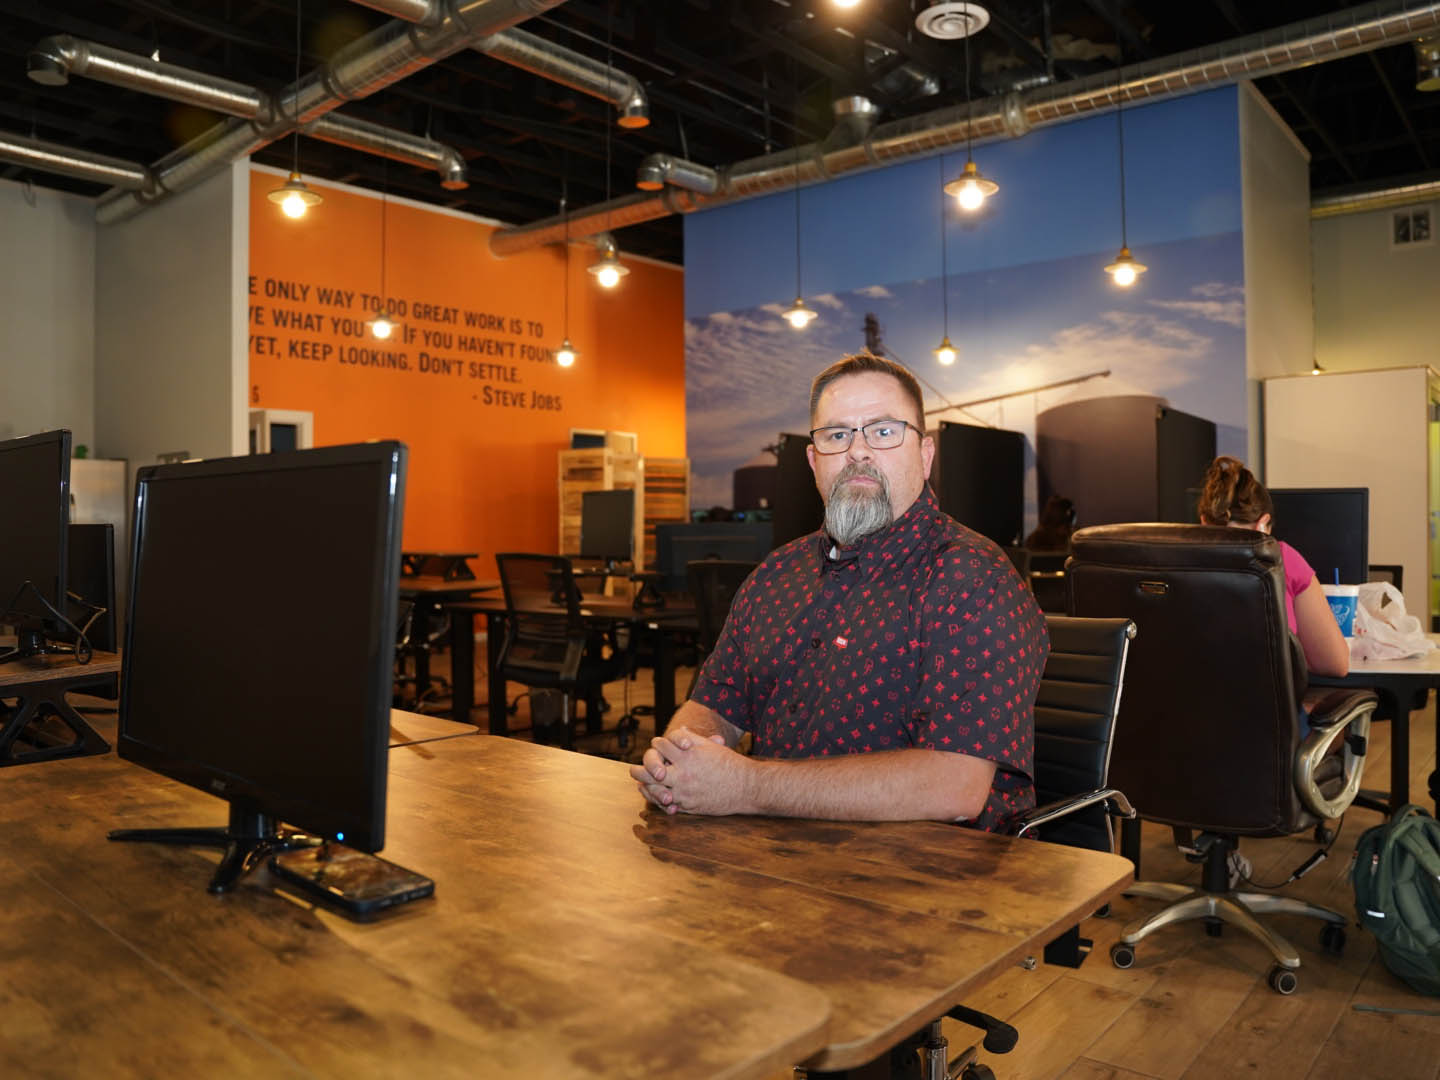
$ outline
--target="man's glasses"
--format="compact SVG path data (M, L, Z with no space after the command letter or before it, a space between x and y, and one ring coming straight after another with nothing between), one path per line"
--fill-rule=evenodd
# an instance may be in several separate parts
M863 435L866 445L873 450L884 450L898 447L903 443L907 429L913 426L902 420L885 419L875 421L858 428L839 426L820 427L810 432L811 441L820 454L834 454L846 451L851 447L856 431Z

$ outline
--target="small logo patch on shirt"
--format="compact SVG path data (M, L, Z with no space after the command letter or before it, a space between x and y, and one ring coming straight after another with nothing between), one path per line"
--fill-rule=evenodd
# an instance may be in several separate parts
M837 636L834 640L835 647L844 649L848 644L848 640L842 636Z

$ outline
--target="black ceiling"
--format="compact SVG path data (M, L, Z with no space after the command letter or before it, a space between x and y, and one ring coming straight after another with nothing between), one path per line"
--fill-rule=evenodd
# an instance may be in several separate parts
M640 131L618 128L610 105L467 49L345 109L344 113L431 136L456 148L470 161L470 187L457 192L442 190L436 173L306 138L300 147L306 174L378 188L520 224L553 215L566 184L572 209L632 191L638 161L659 150L716 166L823 137L831 127L830 100L862 92L880 104L882 121L964 101L963 45L920 35L913 22L926 0L862 0L850 13L837 10L831 0L661 0L625 3L570 0L522 28L615 66L639 78L649 95L652 123ZM296 0L0 0L0 129L149 164L222 117L80 77L61 87L38 86L25 75L27 50L40 38L62 32L226 77L275 91L292 81L295 67ZM992 22L971 41L972 93L977 100L1038 76L1065 80L1222 41L1348 8L1346 4L1293 0L983 0ZM1433 179L1440 161L1440 94L1416 91L1414 50L1408 43L1260 79L1256 84L1312 153L1311 188L1317 191ZM303 0L302 63L307 70L389 17L347 0ZM679 261L682 257L680 221L670 218L625 229L618 238L623 250ZM0 164L0 176L95 196L97 185ZM288 139L257 152L256 161L288 168L293 146Z

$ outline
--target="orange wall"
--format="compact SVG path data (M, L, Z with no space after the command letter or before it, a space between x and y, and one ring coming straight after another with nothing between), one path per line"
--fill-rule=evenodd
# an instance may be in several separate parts
M682 272L627 259L631 272L612 293L595 287L585 268L595 258L593 245L571 247L569 336L581 356L568 371L552 361L562 336L564 255L552 246L498 260L486 247L492 225L391 200L386 205L386 294L410 306L401 333L382 343L368 333L363 299L380 295L381 201L376 197L316 184L326 200L298 222L285 218L265 197L281 178L256 170L250 175L250 406L313 411L317 446L396 437L410 447L404 538L406 549L480 551L474 567L482 577L494 575L493 553L502 550L555 551L557 542L557 451L567 447L570 427L636 431L642 455L676 458L685 454ZM403 358L407 370L345 363L355 350L391 352ZM450 374L421 370L428 356L450 361ZM337 304L323 301L321 289L354 293ZM500 322L499 329L467 325L467 316Z

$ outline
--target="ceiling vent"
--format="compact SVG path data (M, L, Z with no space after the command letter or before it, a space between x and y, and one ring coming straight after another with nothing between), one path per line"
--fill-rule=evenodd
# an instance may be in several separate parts
M987 25L990 19L990 13L979 4L949 0L943 0L928 7L916 16L916 28L926 35L940 40L959 40L977 33Z

